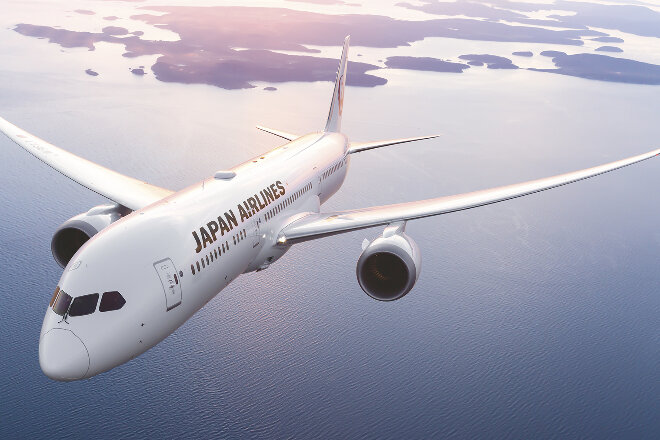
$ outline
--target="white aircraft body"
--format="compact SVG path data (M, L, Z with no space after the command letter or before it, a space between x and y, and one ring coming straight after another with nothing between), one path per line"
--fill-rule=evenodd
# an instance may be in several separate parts
M381 236L369 243L366 239L357 266L357 278L364 292L378 300L389 301L401 298L412 288L420 274L421 258L417 245L405 232L406 221L477 207L549 189L608 172L659 155L659 150L604 165L539 180L458 195L406 203L330 213L321 212L321 205L339 190L347 174L351 154L375 148L429 138L434 136L365 143L352 143L340 131L349 37L344 45L325 131L301 136L262 127L258 128L291 141L267 153L175 193L122 175L57 148L0 118L0 129L17 144L64 175L115 203L98 206L67 221L55 232L51 245L55 260L65 269L45 314L39 342L39 361L44 374L55 380L68 381L88 378L127 362L165 339L239 275L265 269L296 243L374 226L385 226Z

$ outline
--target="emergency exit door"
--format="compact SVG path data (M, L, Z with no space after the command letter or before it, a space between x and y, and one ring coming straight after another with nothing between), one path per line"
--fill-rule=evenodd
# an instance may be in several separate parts
M154 263L154 267L156 270L160 279L165 294L167 311L172 309L181 304L182 300L182 292L180 280L173 262L168 258Z

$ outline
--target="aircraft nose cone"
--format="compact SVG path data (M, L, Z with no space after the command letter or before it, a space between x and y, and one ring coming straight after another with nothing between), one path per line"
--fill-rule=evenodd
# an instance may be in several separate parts
M81 340L71 331L64 329L51 329L42 337L39 346L39 360L41 368L45 375L52 379L60 381L70 381L83 378L88 371L90 362L88 352Z

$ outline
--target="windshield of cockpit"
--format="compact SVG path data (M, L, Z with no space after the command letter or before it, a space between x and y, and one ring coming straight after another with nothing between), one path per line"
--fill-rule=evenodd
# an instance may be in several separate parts
M99 312L107 312L121 309L126 302L122 295L116 291L103 292L99 306L99 293L95 293L74 297L67 293L58 286L55 291L49 305L53 310L57 314L64 317L70 316L72 317L88 315L94 313L97 309L97 304Z

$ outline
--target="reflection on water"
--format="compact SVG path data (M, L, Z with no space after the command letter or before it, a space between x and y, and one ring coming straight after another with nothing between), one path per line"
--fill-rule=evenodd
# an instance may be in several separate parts
M0 259L4 275L1 356L2 437L211 437L215 438L346 437L411 438L539 437L652 438L659 431L658 347L660 299L657 294L660 247L656 232L660 209L652 188L658 188L658 163L651 161L584 182L498 205L409 223L407 231L420 245L424 261L419 283L403 300L392 303L374 302L359 289L354 273L362 239L375 237L381 230L367 230L298 245L268 270L239 278L172 336L139 358L108 373L80 383L63 384L50 381L38 369L38 334L50 294L61 273L48 251L51 233L66 219L104 200L70 182L2 137ZM574 170L657 148L660 88L608 83L526 71L471 69L459 74L384 69L385 87L347 89L343 126L356 141L443 132L439 139L355 155L344 189L324 207L331 210L383 204L469 191ZM85 50L60 53L53 47L4 29L0 56L13 62L0 72L2 116L46 139L94 161L161 186L177 189L276 146L279 141L252 128L257 122L297 133L322 128L332 87L329 82L278 84L276 93L256 89L230 91L203 85L182 85L118 74L85 75L91 54ZM121 61L138 68L142 59ZM370 60L376 52L358 48ZM447 39L424 45L448 46Z

